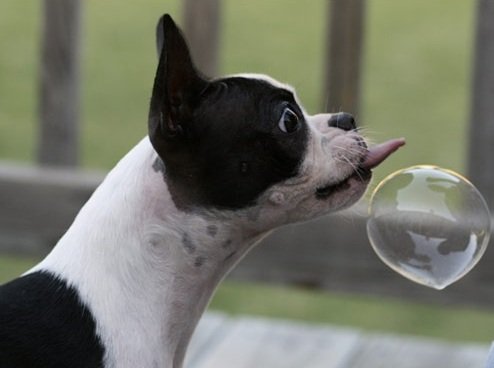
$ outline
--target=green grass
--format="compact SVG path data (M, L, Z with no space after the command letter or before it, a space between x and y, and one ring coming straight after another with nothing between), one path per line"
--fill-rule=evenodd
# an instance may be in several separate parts
M1 284L20 275L36 264L40 260L35 258L31 258L1 254L0 255L0 284Z
M325 323L355 327L370 331L388 332L426 336L450 340L465 341L488 342L492 341L492 326L494 322L494 313L484 310L422 304L401 300L336 293L317 292L299 289L252 284L244 284L232 282L227 282L220 286L210 307L234 314L255 314L275 318L284 318L300 320L316 323Z
M364 104L363 119L378 140L391 136L405 136L408 142L407 148L391 159L380 168L380 173L386 173L397 167L417 164L430 163L465 172L466 132L468 118L470 83L470 65L473 49L473 39L474 1L398 1L370 1L366 51L367 55L364 70Z
M378 169L378 178L399 167L422 163L436 164L464 172L466 123L468 116L470 62L473 42L474 0L459 0L441 1L417 0L411 1L369 0L367 9L362 89L362 112L359 118L376 142L392 136L406 136L409 146ZM162 12L170 12L178 21L182 17L178 0L150 0L145 4L107 0L84 2L83 73L83 94L83 166L109 168L145 134L148 102L156 62L153 36L156 19ZM251 71L268 73L295 86L309 111L317 112L323 100L321 77L323 61L326 0L313 0L306 2L295 0L251 1L224 2L222 27L221 72L228 73ZM2 53L0 57L0 158L31 161L35 158L36 116L36 79L41 3L4 0L0 4L0 16Z
M252 314L275 318L281 318L305 321L311 323L325 323L359 328L372 331L419 335L456 341L488 342L492 340L492 325L494 325L494 312L454 307L420 304L402 301L372 297L355 296L338 293L324 293L298 289L227 281L220 286L209 308L235 315L242 314ZM0 284L19 275L34 265L38 260L3 255L0 259Z
M377 179L402 166L423 163L435 164L464 172L470 81L470 63L473 46L474 0L412 1L368 0L363 67L361 121L376 142L392 136L405 136L409 144L377 170ZM108 169L146 133L146 115L155 65L154 26L159 13L169 12L179 21L181 16L179 0L150 0L145 3L113 0L84 2L83 72L82 159L84 166ZM317 113L323 100L322 81L326 0L223 1L221 69L225 74L249 71L268 73L295 86L310 113ZM327 322L380 330L419 334L462 340L486 341L492 338L489 331L494 322L492 313L335 294L324 294L270 287L225 283L212 302L212 307L234 313L258 313L264 315ZM38 62L41 1L1 0L0 5L0 46L0 159L34 161L36 149L36 83ZM0 281L8 279L28 268L34 261L0 257Z

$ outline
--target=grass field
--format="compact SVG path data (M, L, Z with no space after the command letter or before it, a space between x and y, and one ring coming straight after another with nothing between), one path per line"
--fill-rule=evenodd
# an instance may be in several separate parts
M468 116L469 76L473 31L474 0L411 1L372 0L368 2L363 67L363 88L361 121L376 142L391 136L405 136L409 147L380 168L378 177L397 167L420 163L430 163L463 171L464 165L466 121ZM83 91L82 160L84 166L109 168L145 134L148 102L156 62L153 36L156 19L162 12L169 12L180 20L179 1L163 0L148 0L145 7L138 2L84 1L83 74ZM225 73L251 71L268 73L295 86L310 112L317 113L323 99L321 79L323 59L326 0L299 1L295 0L224 1L221 59L221 70ZM0 3L1 44L0 69L0 158L33 161L36 149L36 79L40 18L40 2L4 0Z
M361 121L375 142L393 136L405 136L408 146L376 171L379 178L399 167L422 163L431 163L464 172L466 123L468 118L470 62L473 42L474 0L416 0L412 1L368 0L363 68ZM156 60L153 39L155 22L160 13L169 12L180 20L179 1L150 0L145 3L89 0L84 3L83 73L82 158L83 166L108 169L146 133L147 108ZM221 64L222 73L231 73L248 71L268 73L296 87L309 112L317 113L323 99L321 78L323 61L326 0L224 1ZM234 313L251 313L351 325L370 329L421 334L459 340L490 341L494 314L480 311L420 305L374 298L355 297L227 283L219 289L211 307ZM41 2L2 0L0 4L0 46L0 159L34 161L36 148L36 83ZM28 268L34 261L5 257L0 259L0 281L8 279Z

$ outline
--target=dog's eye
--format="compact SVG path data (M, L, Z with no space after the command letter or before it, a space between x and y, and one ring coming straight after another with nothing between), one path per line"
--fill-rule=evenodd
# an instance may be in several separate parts
M296 113L294 112L289 108L285 108L282 114L278 124L279 129L285 133L292 133L298 130L300 125L300 122L298 117Z

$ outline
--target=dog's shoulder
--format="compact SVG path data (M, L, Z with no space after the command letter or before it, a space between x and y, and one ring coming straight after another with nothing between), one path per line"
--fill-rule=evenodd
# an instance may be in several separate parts
M103 367L103 360L104 350L96 334L96 328L94 320L90 312L82 303L76 290L61 279L47 272L41 271L26 275L0 286L0 367L7 367L98 367Z

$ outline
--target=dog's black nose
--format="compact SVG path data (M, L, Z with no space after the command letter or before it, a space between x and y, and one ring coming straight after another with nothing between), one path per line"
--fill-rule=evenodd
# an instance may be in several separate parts
M352 115L344 112L340 112L340 113L333 114L328 121L328 125L331 127L339 128L348 131L355 129L356 129L356 124L355 120Z

